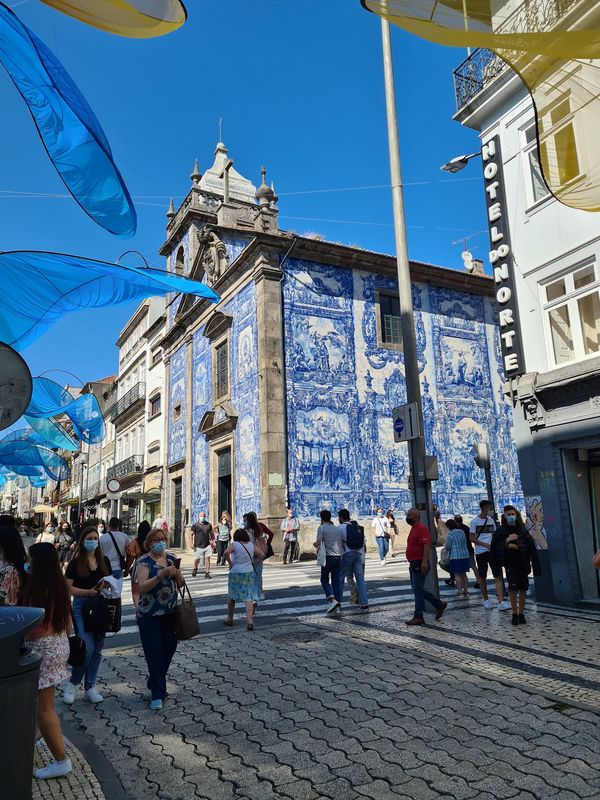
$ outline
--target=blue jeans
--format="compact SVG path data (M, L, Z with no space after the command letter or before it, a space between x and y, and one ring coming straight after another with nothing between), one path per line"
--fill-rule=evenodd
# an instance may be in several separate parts
M86 647L86 655L84 664L79 667L72 667L70 682L77 687L84 679L84 689L89 691L95 684L100 664L105 640L105 634L88 632L84 630L83 615L83 606L88 598L82 597L73 597L73 614L77 634L84 640Z
M379 551L380 560L384 560L389 550L389 540L384 536L377 536L376 539Z
M255 582L255 588L257 600L265 600L263 589L263 568L264 562L260 561L252 565L254 566Z
M424 613L425 599L437 610L442 604L438 598L425 588L426 575L422 574L420 569L421 565L420 561L410 562L410 574L411 584L415 597L415 606L414 617L422 620Z
M353 575L356 582L358 596L360 605L364 606L368 605L368 600L366 583L364 577L364 566L362 562L362 550L349 550L342 555L341 574L341 595L343 598L344 584L345 580L349 575Z
M341 603L342 597L340 576L341 574L341 565L342 557L338 556L326 555L326 565L321 568L321 584L327 598L334 596L338 603Z
M177 647L177 640L175 634L173 613L157 616L138 616L137 620L140 636L149 674L147 685L151 692L153 700L165 700L167 691L166 686L166 678L170 664Z
M115 579L119 580L123 578L123 570L119 568L120 569L116 569L112 570L112 575Z

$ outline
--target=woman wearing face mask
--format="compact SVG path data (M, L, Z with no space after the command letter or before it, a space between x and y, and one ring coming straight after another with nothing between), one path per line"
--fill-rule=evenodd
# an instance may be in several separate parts
M144 543L145 555L138 559L135 565L136 575L140 593L137 609L137 621L149 675L147 685L151 693L150 710L160 710L166 697L166 679L169 667L177 646L174 627L174 613L178 595L177 588L184 585L184 580L173 555L166 552L167 534L163 529L153 528L147 536Z
M49 543L54 545L56 541L55 528L52 523L48 523L45 527L43 531L39 534L34 543Z
M26 569L26 552L21 537L16 528L13 517L6 515L0 515L0 606L7 605L17 605L19 593L25 581Z
M140 557L145 554L144 543L146 538L152 527L148 521L144 520L138 526L136 537L129 542L125 549L126 557L126 563L124 577L131 575L132 601L137 608L140 594L135 564Z
M57 533L55 545L60 564L64 567L65 563L69 561L72 555L71 546L73 542L73 535L70 524L64 520L60 526Z
M389 549L390 531L389 521L385 516L382 508L378 507L376 511L376 516L373 518L371 526L377 543L381 565L386 565L386 558Z
M512 626L526 623L524 612L528 582L528 577L533 567L533 575L540 576L540 565L534 540L525 527L515 507L506 504L499 529L494 533L491 548L499 563L505 565L509 589L509 597L512 609Z
M100 535L104 534L106 531L105 523L103 521L99 521L97 525L97 529L99 534Z
M89 632L84 630L83 608L87 598L98 596L105 577L112 574L110 563L103 553L99 545L99 535L96 527L88 527L83 530L72 560L68 564L65 575L70 592L73 597L73 615L77 634L86 642L86 657L83 665L72 668L70 681L66 685L63 691L63 701L67 704L73 704L75 697L75 688L84 680L85 697L92 703L99 703L104 699L95 686L96 679L100 664L105 637L105 633Z
M224 511L221 515L220 521L218 526L217 535L217 566L225 566L225 560L224 556L225 552L228 548L231 537L231 521L228 512Z

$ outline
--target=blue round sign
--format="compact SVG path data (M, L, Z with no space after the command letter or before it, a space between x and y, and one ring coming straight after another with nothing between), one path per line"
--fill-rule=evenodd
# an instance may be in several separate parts
M403 431L405 426L404 424L404 420L400 417L394 421L394 429L397 434L401 434Z

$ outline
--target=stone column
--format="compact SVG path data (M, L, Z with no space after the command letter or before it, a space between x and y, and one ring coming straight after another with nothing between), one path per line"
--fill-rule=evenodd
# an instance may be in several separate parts
M283 275L274 255L263 255L258 258L255 266L258 348L258 364L261 506L260 518L275 531L285 515L287 475L287 438L285 410L285 366L282 335L282 305L281 282ZM277 550L281 545L281 536L274 536L273 545Z

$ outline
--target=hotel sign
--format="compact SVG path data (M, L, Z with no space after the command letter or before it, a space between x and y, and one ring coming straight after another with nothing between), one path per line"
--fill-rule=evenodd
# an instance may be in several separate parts
M514 275L514 262L511 244L505 193L504 189L500 137L496 135L482 146L482 154L490 244L490 261L493 269L504 374L509 378L523 374L525 370L524 359Z

